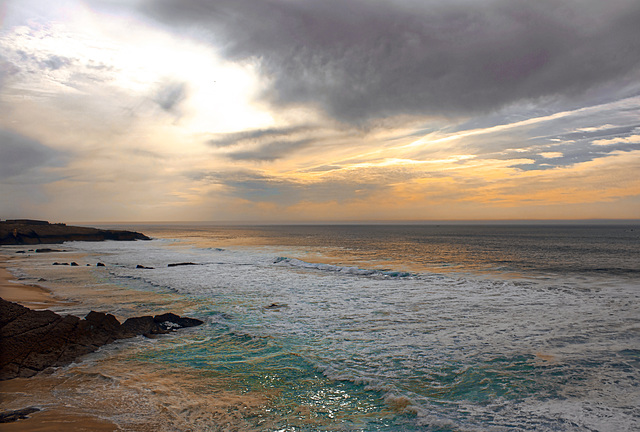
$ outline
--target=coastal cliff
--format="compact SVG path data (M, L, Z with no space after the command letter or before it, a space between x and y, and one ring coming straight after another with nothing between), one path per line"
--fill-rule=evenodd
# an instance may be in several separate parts
M66 241L93 241L116 240L124 241L133 240L150 240L149 237L137 232L120 230L106 230L94 228L73 226L68 226L65 224L52 224L46 221L23 219L10 220L0 221L0 245L45 244L51 244L62 243Z

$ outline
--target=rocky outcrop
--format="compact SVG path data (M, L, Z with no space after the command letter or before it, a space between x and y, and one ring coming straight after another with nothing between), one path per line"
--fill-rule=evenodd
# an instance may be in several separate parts
M66 241L93 241L116 240L149 240L149 237L137 232L118 230L106 230L86 227L68 226L64 224L51 224L45 221L25 220L12 220L0 221L0 245L39 244L51 244L62 243ZM53 251L54 250L41 249L37 252Z
M15 422L15 421L28 418L30 414L41 411L36 407L28 407L21 409L8 411L0 413L0 423L4 423Z
M144 335L148 337L173 331L177 329L196 326L204 323L198 319L180 317L170 313L160 315L129 318L122 324L111 314L91 311L84 319L69 315L62 316L48 310L35 311L18 304L0 298L0 381L18 377L29 377L49 367L62 366L70 363L82 355L95 351L101 346L120 339Z

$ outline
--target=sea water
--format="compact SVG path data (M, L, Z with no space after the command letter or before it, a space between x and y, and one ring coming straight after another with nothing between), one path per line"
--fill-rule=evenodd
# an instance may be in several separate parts
M640 431L640 226L284 226L242 227L131 225L154 239L150 241L124 242L66 243L58 255L28 253L14 262L26 278L43 276L54 290L66 286L68 297L85 298L85 303L58 307L61 311L81 314L90 295L102 301L103 309L123 318L148 312L172 310L205 320L204 326L150 340L142 337L112 345L56 373L74 386L56 387L55 397L66 404L121 424L125 430L217 430L474 431L532 430L541 431ZM67 256L92 265L82 269L50 264ZM98 397L87 389L98 385L102 389Z

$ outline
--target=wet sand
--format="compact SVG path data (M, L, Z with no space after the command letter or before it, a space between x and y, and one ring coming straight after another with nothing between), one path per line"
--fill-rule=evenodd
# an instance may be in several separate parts
M21 304L32 309L46 309L58 305L67 303L66 301L56 296L46 288L36 285L23 284L16 281L17 278L7 270L7 265L10 261L6 256L0 255L0 295L3 299Z

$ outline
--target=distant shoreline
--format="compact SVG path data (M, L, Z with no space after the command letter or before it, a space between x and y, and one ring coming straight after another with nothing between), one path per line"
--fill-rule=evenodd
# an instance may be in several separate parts
M190 227L211 226L233 227L272 226L369 226L436 226L440 225L449 226L578 226L640 226L640 219L587 219L565 220L552 220L547 220L413 220L402 220L398 221L388 220L377 221L373 220L348 221L119 221L107 222L103 221L97 222L73 222L79 226L97 226L105 228L121 227L168 226L186 226Z

